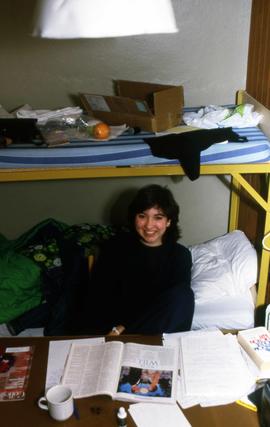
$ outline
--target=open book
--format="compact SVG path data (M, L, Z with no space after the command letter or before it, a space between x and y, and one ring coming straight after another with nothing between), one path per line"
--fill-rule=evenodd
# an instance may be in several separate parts
M168 347L129 343L124 344L118 341L96 344L72 343L61 383L71 387L75 398L85 397L104 394L110 395L113 399L131 401L145 401L170 403L176 401L176 387L178 363L178 349L174 347Z

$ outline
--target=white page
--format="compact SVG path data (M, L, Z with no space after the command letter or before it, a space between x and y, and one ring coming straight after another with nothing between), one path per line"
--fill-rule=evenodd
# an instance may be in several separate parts
M218 328L214 327L210 328L208 328L196 330L187 331L183 332L169 333L163 333L162 337L163 343L163 345L180 344L180 338L184 336L190 335L194 336L198 334L200 335L203 334L213 333L219 335L223 335L223 334Z
M133 343L126 343L124 348L122 361L122 365L133 366L139 367L143 369L170 369L174 368L178 363L178 359L177 350L174 348L164 348L164 346L154 345L149 345Z
M138 427L191 427L191 425L177 404L172 405L164 404L140 403L130 405L129 412Z
M193 406L201 404L202 401L205 401L206 398L204 396L196 395L187 395L185 388L185 382L183 373L182 352L182 348L180 344L179 349L179 366L180 366L177 387L177 396L176 400L183 409L190 408ZM190 331L190 333L182 333L182 337L188 335L193 337L200 336L204 336L201 334L207 334L206 337L209 337L209 331ZM211 331L211 335L215 334L218 336L224 336L220 331ZM179 374L182 372L182 375Z
M196 396L187 396L184 389L184 385L181 376L178 376L177 387L177 397L176 399L179 405L184 409L192 407L196 405L200 404L200 397Z
M181 347L180 345L182 337L189 336L195 337L199 335L200 336L206 335L207 338L211 333L211 336L223 336L223 334L218 328L215 327L211 328L207 328L199 330L190 331L174 333L167 334L163 334L163 346L179 346L179 372L177 386L177 397L176 399L180 406L184 409L192 407L200 403L200 396L195 396L189 395L189 396L185 393L185 389L183 381L183 377L181 377L180 369L181 351Z
M173 346L167 347L155 345L148 345L132 343L126 343L123 351L121 365L121 370L119 379L118 390L116 398L123 400L149 401L154 402L175 403L176 399L177 374L178 364L178 349ZM154 389L151 389L151 384L154 375L157 382Z
M123 347L123 343L119 341L110 341L112 342L101 343L90 345L86 343L72 343L62 379L62 384L69 386L72 390L75 398L86 397L101 394L110 394L113 398L119 376L121 357Z
M104 337L100 337L96 338L74 339L60 340L56 340L50 341L49 346L49 350L47 366L46 382L45 387L46 390L54 385L59 384L61 380L64 370L65 363L70 349L71 344L76 341L77 342L83 342L87 343L92 344L100 343L105 341Z
M200 405L202 407L209 407L216 406L227 405L235 402L235 400L236 400L234 396L229 397L225 396L225 397L220 396L216 398L214 397L203 399L205 398L201 398Z
M229 334L222 336L214 336L210 333L209 337L205 335L196 337L188 336L181 338L182 357L181 359L184 385L186 394L190 396L198 396L205 398L212 398L217 399L217 397L236 399L250 389L251 386L254 381L254 376L250 373L242 356L240 350L236 337Z

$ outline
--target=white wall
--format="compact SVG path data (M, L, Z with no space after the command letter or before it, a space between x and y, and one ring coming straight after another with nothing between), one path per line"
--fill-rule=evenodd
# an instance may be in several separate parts
M0 232L11 238L15 237L41 220L51 217L69 224L84 222L97 223L110 223L112 218L113 223L118 223L123 217L130 193L147 183L157 183L168 186L173 192L180 205L180 220L183 238L182 242L189 244L199 242L226 232L227 226L227 210L228 204L226 187L217 178L205 177L194 182L190 181L186 178L180 178L180 182L173 182L169 176L161 178L148 178L114 179L108 183L107 179L99 179L94 181L84 180L57 181L48 183L42 182L16 183L0 184L0 195L2 202L0 212ZM117 211L120 219L115 218Z
M41 40L30 37L30 19L35 0L29 0L22 4L21 0L10 0L0 4L0 56L3 64L0 68L0 79L1 85L0 102L8 111L28 102L35 108L57 108L76 103L78 93L88 91L93 93L108 94L113 93L113 79L128 79L161 83L184 84L186 106L228 103L234 102L236 89L245 87L251 0L172 0L179 29L178 34L128 37L116 39L86 40ZM71 223L107 221L110 204L124 191L129 188L139 187L149 182L159 182L170 186L181 206L181 219L184 243L193 243L226 232L229 194L226 187L216 177L202 177L194 183L185 178L176 184L169 178L143 178L23 183L0 183L0 232L11 238L15 237L42 219L52 217Z

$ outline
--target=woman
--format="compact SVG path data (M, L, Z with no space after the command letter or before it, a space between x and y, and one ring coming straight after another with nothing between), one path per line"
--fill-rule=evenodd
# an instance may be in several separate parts
M93 310L90 314L90 329L98 333L108 333L112 335L118 335L123 332L131 333L154 334L190 330L194 309L194 296L190 286L192 261L189 250L177 242L180 234L178 226L179 208L169 189L156 185L149 185L139 190L129 207L128 213L129 231L118 234L108 241L103 247L97 262L93 270L91 291L96 303L92 304Z

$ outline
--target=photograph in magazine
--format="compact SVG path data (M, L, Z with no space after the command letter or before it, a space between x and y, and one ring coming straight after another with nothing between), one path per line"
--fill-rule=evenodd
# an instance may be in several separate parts
M127 393L132 395L143 396L149 396L168 397L172 397L172 385L173 371L167 370L139 369L141 368L122 366L120 375L120 379L118 385L117 392Z

